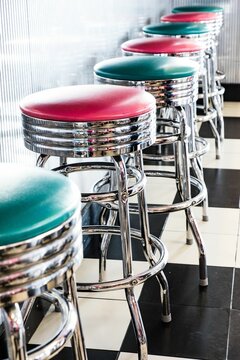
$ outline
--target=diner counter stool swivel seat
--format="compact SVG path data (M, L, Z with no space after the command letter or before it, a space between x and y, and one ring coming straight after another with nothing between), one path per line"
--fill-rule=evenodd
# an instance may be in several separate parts
M175 13L167 15L161 17L161 22L179 23L180 22L187 23L185 22L194 23L203 23L207 25L210 34L212 39L210 48L206 50L207 59L206 63L208 72L208 85L209 93L208 95L211 100L213 108L217 111L217 125L219 129L220 139L223 140L224 138L224 121L222 111L223 102L222 97L225 89L221 86L219 89L218 84L218 79L216 78L217 70L217 39L222 25L222 21L217 12L184 12L182 13Z
M163 22L155 25L148 25L143 28L143 32L146 37L163 38L167 37L174 38L185 38L193 40L197 40L202 43L205 53L202 60L201 70L199 78L199 92L198 97L203 104L197 104L197 115L196 119L198 123L207 122L209 125L215 140L216 159L220 159L221 141L216 122L217 116L217 112L213 106L212 99L209 86L208 53L210 51L212 44L212 36L207 25L203 23L199 23L183 22L179 23L171 22Z
M75 360L86 360L86 355L80 322L74 273L82 259L81 206L80 195L77 187L68 179L59 174L38 168L33 168L17 164L0 164L0 269L0 310L2 317L2 325L6 335L8 360L34 360L39 359L46 360L51 358L59 352L71 337ZM56 306L61 315L61 323L54 334L49 333L48 341L26 352L25 328L22 313L19 305L37 297L41 297ZM63 284L64 289L61 293L54 288Z
M220 30L221 30L224 24L224 10L222 7L210 5L192 5L188 6L181 6L173 8L172 11L173 13L190 12L214 12L217 16L217 20L219 24ZM218 41L215 41L216 55L215 53L216 71L215 77L219 91L221 97L222 105L222 109L223 107L223 99L224 89L221 84L221 81L226 77L224 72L219 70L217 64L217 51Z
M148 213L166 213L181 210L185 210L187 221L193 233L194 238L197 242L199 253L199 259L200 285L205 287L208 283L207 275L206 256L203 241L196 222L192 212L192 206L199 204L206 196L206 189L204 183L197 179L190 176L189 171L188 138L190 134L189 127L187 122L185 109L189 108L189 113L191 113L191 104L197 99L197 89L198 85L197 76L198 65L193 61L184 59L167 57L149 56L129 56L118 58L105 60L95 65L94 70L95 78L99 83L112 84L132 87L143 88L150 93L156 98L157 108L157 123L162 120L162 124L172 128L172 133L168 134L157 133L156 144L169 144L173 143L175 147L175 172L171 172L154 170L145 170L145 174L148 176L172 178L176 180L177 189L182 197L182 202L168 205L152 205L147 208ZM198 193L196 197L191 196L191 183ZM169 118L166 117L165 109L174 111ZM132 206L131 211L135 211ZM188 242L192 242L191 238Z
M119 226L97 225L83 226L83 234L115 234L120 237L122 250L123 278L109 281L104 281L93 283L78 283L78 291L106 291L124 289L137 339L139 360L146 360L148 355L146 335L137 301L134 292L134 286L142 283L154 275L163 289L162 294L162 319L167 322L171 320L168 285L163 270L167 260L167 253L165 247L159 239L150 234L148 220L144 189L146 179L142 167L141 151L154 143L156 136L156 102L154 97L142 89L110 85L78 85L46 90L27 96L20 104L22 115L25 146L29 149L39 154L38 166L43 166L50 156L57 156L60 160L61 166L54 169L65 175L78 171L105 170L114 174L117 186L109 191L104 192L82 193L82 202L96 202L108 208L118 210L119 220ZM131 237L141 242L144 254L149 262L147 269L139 274L133 274L132 260ZM129 196L137 195L139 204L140 230L130 228L129 205ZM134 154L137 163L136 167L126 165L124 155ZM100 161L96 159L85 163L79 159L94 158L109 157L109 161ZM67 164L67 158L78 158L78 163ZM129 178L135 179L135 183L128 186Z
M148 55L152 55L166 57L180 57L196 61L199 65L199 76L205 77L205 73L203 57L204 57L203 44L195 40L182 38L176 38L163 37L159 38L142 38L130 40L122 44L121 47L123 54L127 56ZM196 128L196 105L193 101L191 112L187 117L188 125L191 131L188 142L189 142L189 156L191 164L197 178L204 182L203 171L201 159L201 156L209 150L209 145L206 140L197 136L198 132ZM203 221L208 221L207 209L208 207L208 199L206 198L203 203ZM156 156L151 157L151 153L150 155L145 155L145 158L149 160L157 160ZM212 126L215 125L211 122Z

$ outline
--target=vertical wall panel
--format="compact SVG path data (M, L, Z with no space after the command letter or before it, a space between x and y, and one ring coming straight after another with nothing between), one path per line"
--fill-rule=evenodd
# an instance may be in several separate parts
M0 58L1 65L0 70L0 106L1 110L0 127L0 161L7 161L14 162L21 161L25 162L32 161L28 151L24 148L23 144L18 105L20 99L27 93L32 92L31 79L31 71L28 45L22 46L25 42L28 44L28 20L27 9L25 0L12 1L2 0L0 3L0 29L1 33L0 44L0 49L1 53Z
M103 59L120 55L119 46L125 40L139 36L141 27L149 22L158 22L161 15L170 11L170 2L166 0L123 0L119 1L113 0L0 0L0 47L1 51L0 88L0 161L34 163L36 156L24 148L21 130L21 121L18 105L21 98L30 93L48 88L65 85L91 83L93 79L93 67L95 63Z

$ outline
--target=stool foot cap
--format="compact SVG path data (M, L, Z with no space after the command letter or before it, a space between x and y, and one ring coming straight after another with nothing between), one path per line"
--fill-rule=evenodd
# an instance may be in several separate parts
M188 239L187 237L186 242L187 245L192 245L193 243L193 239L192 238Z
M209 219L208 215L203 215L202 217L202 221L207 222L209 221Z
M220 155L216 155L216 159L220 159Z
M170 313L169 315L162 315L161 318L162 322L167 323L168 323L172 321L172 317Z
M204 279L200 279L199 285L203 287L208 286L208 278Z

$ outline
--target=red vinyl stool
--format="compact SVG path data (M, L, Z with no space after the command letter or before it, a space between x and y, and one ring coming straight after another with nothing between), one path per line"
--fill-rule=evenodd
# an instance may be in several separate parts
M224 92L224 87L218 87L218 78L216 78L217 70L217 49L216 51L217 40L222 24L222 20L216 12L184 12L182 13L175 13L163 16L161 19L162 22L179 23L203 23L207 25L212 36L211 47L206 51L207 59L208 81L209 98L211 99L213 107L217 113L217 126L219 129L220 139L223 140L224 138L224 121L222 111L222 105L223 103L222 96Z
M200 66L200 75L205 76L204 61L204 47L202 43L195 40L184 38L178 38L164 37L158 38L152 37L154 38L142 38L130 40L122 44L121 47L123 54L128 56L135 55L152 55L164 57L168 56L171 57L184 57L196 61ZM195 137L196 128L195 124L196 112L195 102L193 102L191 112L187 115L188 125L191 130L191 134L189 138L189 157L191 161L192 167L195 173L195 176L204 182L202 165L201 160L201 156L209 150L209 143L204 139L199 137ZM203 211L203 220L208 221L207 209L208 205L207 197L204 202ZM149 160L156 160L156 155L152 156L146 153L145 158Z
M129 307L138 343L139 360L147 360L147 341L139 307L134 292L134 286L142 283L152 276L156 276L163 288L163 321L171 321L169 299L168 284L162 271L167 261L167 253L165 247L159 239L150 234L148 220L144 189L145 177L142 167L142 155L141 150L155 143L156 133L156 102L154 97L146 92L141 88L133 88L111 85L80 85L47 90L33 94L23 99L20 106L22 113L25 146L29 149L40 154L38 165L43 166L50 156L57 156L63 165L54 169L65 175L77 171L100 169L113 172L116 179L117 187L108 192L82 194L82 202L97 202L106 207L114 208L119 211L119 220L120 226L91 225L83 228L83 234L116 234L120 236L122 248L123 278L117 280L78 284L78 291L102 291L124 289ZM142 243L144 253L150 265L147 269L139 274L133 274L132 262L131 236ZM128 198L133 195L138 195L141 230L130 229L129 207ZM70 164L66 163L68 157L77 158L110 157L110 161L101 161L81 162ZM134 153L138 167L126 166L123 155ZM128 187L128 177L136 178L136 183Z

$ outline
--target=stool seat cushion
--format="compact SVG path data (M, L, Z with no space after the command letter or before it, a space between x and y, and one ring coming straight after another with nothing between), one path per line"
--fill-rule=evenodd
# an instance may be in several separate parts
M169 37L165 38L163 37L161 38L143 38L130 40L126 42L121 45L122 50L132 52L140 53L159 54L172 54L183 53L187 52L188 53L197 52L203 50L203 45L198 41L185 38L173 38Z
M139 116L152 110L155 105L155 100L153 96L139 88L134 88L110 85L78 85L55 88L35 93L24 98L20 105L22 113L31 117L57 121L74 122L88 122L114 120Z
M215 12L220 13L218 12L223 12L223 8L222 7L214 6L195 5L194 5L190 6L183 6L175 7L172 11L173 13L186 12Z
M177 35L198 35L205 34L209 32L209 29L207 25L202 23L180 22L173 23L169 22L170 23L162 23L144 26L143 31L145 34L158 35L176 36Z
M33 168L16 164L0 164L0 171L1 172L0 181L0 246L4 246L29 239L48 231L56 227L69 219L80 205L80 195L77 187L67 178L57 173L39 168Z
M166 15L162 17L161 16L161 21L166 22L203 22L216 21L218 18L218 14L214 12L185 12L181 13L178 13Z
M157 80L176 79L191 76L196 73L198 66L196 63L190 60L172 57L144 56L127 56L125 57L115 58L103 61L94 66L95 75L105 78L122 80L137 81Z

